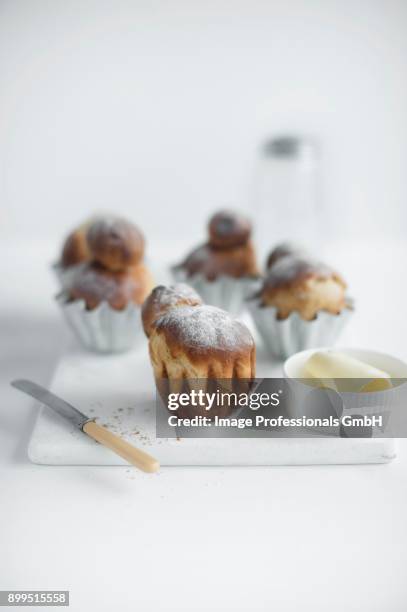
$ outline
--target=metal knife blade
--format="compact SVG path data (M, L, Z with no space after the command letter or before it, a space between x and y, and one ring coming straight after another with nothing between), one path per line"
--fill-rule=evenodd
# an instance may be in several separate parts
M52 409L76 427L82 430L85 423L95 420L94 418L89 418L70 404L61 398L60 398L45 388L31 381L23 379L18 379L11 382L11 385L16 388L31 396Z

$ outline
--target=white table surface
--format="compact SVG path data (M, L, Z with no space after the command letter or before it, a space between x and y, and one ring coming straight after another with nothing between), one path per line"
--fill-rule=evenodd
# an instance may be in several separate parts
M398 459L389 465L281 468L167 468L152 477L124 467L49 467L32 465L27 460L26 447L35 417L30 399L10 388L7 381L21 375L48 384L57 355L63 350L68 332L50 298L56 285L45 267L50 255L45 244L20 261L18 250L3 245L0 255L0 274L4 281L0 314L0 370L1 388L0 431L0 589L70 589L71 610L77 612L186 610L257 611L405 612L407 608L407 443L401 440ZM400 247L382 248L341 249L341 269L355 288L359 311L347 333L346 344L389 351L406 360L405 277L398 262Z

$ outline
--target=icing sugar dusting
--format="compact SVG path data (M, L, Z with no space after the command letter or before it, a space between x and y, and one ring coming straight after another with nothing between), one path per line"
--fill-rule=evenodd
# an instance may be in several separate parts
M297 279L311 275L315 275L321 278L330 278L333 274L333 270L326 265L310 258L301 257L293 255L288 255L277 260L271 268L267 275L265 283L265 287L274 287L285 283L289 283Z
M232 317L227 312L212 306L204 305L191 307L187 306L169 311L156 321L156 330L165 332L167 331L174 335L181 343L191 348L204 350L211 349L238 351L245 349L250 349L255 345L249 330L245 325Z
M187 301L195 303L203 303L197 292L193 288L186 284L182 283L178 283L167 287L162 285L157 287L153 290L153 300L160 305L170 307L176 305L181 301Z
M196 265L204 263L210 255L210 250L207 244L205 244L198 247L191 252L186 258L182 265Z
M114 274L107 271L102 271L96 267L91 265L86 264L78 266L71 280L71 287L80 293L91 295L101 300L109 300L114 298L119 288L127 298L130 294L135 284L133 277L125 274Z
M90 225L88 231L88 237L91 241L95 239L99 236L103 236L105 239L114 240L123 240L130 241L134 239L140 240L142 237L140 230L132 223L124 219L124 218L112 215L104 215L106 216L96 218Z

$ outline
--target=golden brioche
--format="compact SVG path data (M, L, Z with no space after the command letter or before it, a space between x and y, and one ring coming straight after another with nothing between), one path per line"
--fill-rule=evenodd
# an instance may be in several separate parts
M283 257L290 256L302 257L306 257L307 255L306 251L299 245L293 243L287 242L279 244L272 250L267 259L266 264L267 269L271 268L275 263Z
M63 245L60 263L62 267L67 268L89 260L90 258L90 253L86 238L86 233L88 228L89 222L86 222L71 232L67 237Z
M234 278L249 277L255 277L259 274L254 249L250 241L244 245L226 249L216 249L207 244L203 245L192 251L178 268L182 268L189 277L199 274L203 275L208 281L212 281L223 274Z
M257 277L259 273L254 247L250 240L251 226L249 221L244 217L231 211L222 211L211 217L208 227L209 241L195 249L174 269L185 271L187 278L199 274L207 280L212 281L223 275L234 278L251 277Z
M323 310L333 314L337 314L347 307L345 291L347 285L338 273L326 265L308 258L287 255L281 258L273 264L269 271L259 295L263 306L272 306L276 308L278 318L285 319L291 312L296 311L305 320L313 320L318 312Z
M70 300L84 300L88 310L94 309L102 302L107 302L114 310L123 310L129 302L141 304L149 293L153 285L151 274L142 263L124 270L114 271L105 268L97 262L91 262L78 267L70 282L68 294Z
M203 305L169 309L167 313L158 318L153 326L149 340L149 350L154 373L159 391L165 395L165 391L178 389L189 380L192 385L198 380L198 384L204 385L206 380L228 381L232 387L240 379L249 380L255 377L255 345L250 332L245 325L232 317L226 312L213 306ZM202 406L193 408L179 408L176 413L179 416L207 414ZM226 405L217 407L217 411L211 413L211 418L216 414L220 416L229 414L233 406Z
M225 210L219 212L212 216L208 224L209 244L214 247L222 249L239 246L246 244L250 237L251 231L251 224L249 220L243 216L232 211Z
M157 376L180 378L250 378L254 372L255 348L253 338L245 325L221 309L207 305L171 309L157 320L150 338L151 355Z
M91 256L93 260L101 264L106 268L113 271L122 270L130 266L135 266L143 259L145 242L141 231L133 224L119 217L104 217L98 219L89 225L87 232L86 237Z
M152 327L157 319L168 311L169 309L182 306L194 306L202 304L202 300L196 291L187 285L182 283L178 283L167 287L162 285L155 287L142 306L142 319L144 331L147 337L151 335Z

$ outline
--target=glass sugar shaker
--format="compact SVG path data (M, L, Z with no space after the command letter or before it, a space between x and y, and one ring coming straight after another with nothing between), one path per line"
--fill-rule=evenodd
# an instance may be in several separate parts
M294 136L280 136L267 141L262 148L256 171L253 200L253 218L260 261L264 261L266 256L276 244L283 242L294 242L312 251L320 240L320 168L318 147L314 139Z

